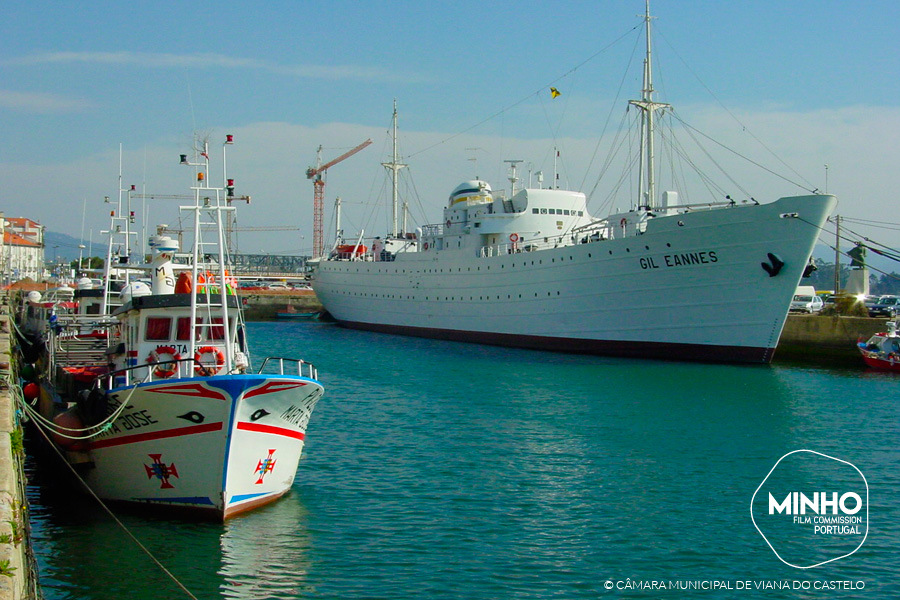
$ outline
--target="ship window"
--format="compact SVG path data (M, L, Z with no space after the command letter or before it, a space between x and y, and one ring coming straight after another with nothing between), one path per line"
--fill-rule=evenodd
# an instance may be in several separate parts
M582 211L578 211L578 216L580 216L578 217L583 216L583 212Z
M564 210L564 215L569 216L570 216L570 210Z
M145 339L147 341L167 341L170 339L171 327L171 319L167 317L147 317Z
M547 214L547 209L543 208L541 210L540 208L541 214Z
M208 340L220 340L224 339L224 323L222 317L217 317L219 318L213 318L211 322L214 324L209 328L208 333Z
M539 214L539 209L537 208L533 208L532 211L533 214Z
M176 326L176 340L181 341L185 341L190 340L190 317L179 317ZM197 322L198 324L202 324L202 318L198 317Z

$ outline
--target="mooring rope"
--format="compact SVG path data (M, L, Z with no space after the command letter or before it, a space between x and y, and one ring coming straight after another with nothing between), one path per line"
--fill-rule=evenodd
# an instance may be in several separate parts
M171 579L177 587L181 589L188 597L194 600L199 600L186 586L179 581L177 577L162 564L154 555L124 524L96 494L72 466L49 436L39 421L35 421L36 429L60 459L105 512L157 567ZM29 406L21 394L21 388L13 381L12 368L6 377L9 389L17 404L24 406ZM29 410L28 415L33 413ZM123 402L123 406L128 402Z

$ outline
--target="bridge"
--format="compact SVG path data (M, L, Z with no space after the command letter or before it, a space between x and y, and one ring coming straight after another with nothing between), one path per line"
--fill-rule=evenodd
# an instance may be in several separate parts
M307 263L310 257L306 256L263 254L232 254L233 271L236 276L294 277L299 276L305 276L309 270Z

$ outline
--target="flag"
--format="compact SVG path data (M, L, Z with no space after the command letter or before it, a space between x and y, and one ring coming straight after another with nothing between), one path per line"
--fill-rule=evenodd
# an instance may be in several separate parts
M552 99L553 98L555 98L561 95L561 91L560 93L555 87L551 87L550 90Z

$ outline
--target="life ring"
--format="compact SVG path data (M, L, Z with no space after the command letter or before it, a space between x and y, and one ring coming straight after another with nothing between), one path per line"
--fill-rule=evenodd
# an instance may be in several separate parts
M198 349L193 357L196 364L195 371L198 375L205 376L215 375L220 371L225 362L225 356L221 349L213 346L205 346ZM207 354L215 356L215 366L211 365L203 365L202 358Z
M446 223L446 227L447 225L448 229L451 225L451 220L448 219Z
M509 240L514 243L518 242L520 238L518 234L516 233L511 233L509 236Z
M147 359L147 363L158 363L152 373L157 377L164 379L172 377L177 371L177 361L181 360L181 356L173 346L159 346L150 352ZM165 359L166 364L159 364L163 355L168 355L172 358Z
M423 246L424 250L428 250L429 246L428 242L425 242Z
M623 228L625 228L627 224L627 219L623 217L620 222L620 226Z

